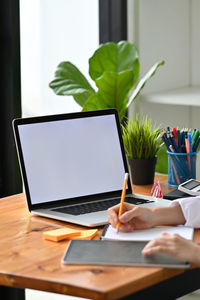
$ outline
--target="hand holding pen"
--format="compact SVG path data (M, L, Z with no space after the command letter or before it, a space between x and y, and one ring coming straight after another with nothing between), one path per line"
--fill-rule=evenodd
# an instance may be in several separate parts
M121 198L120 207L118 217L120 217L122 215L123 211L124 202L126 194L126 190L128 179L128 173L125 173L124 182L122 193ZM118 221L117 226L117 232L119 231L120 223L120 221Z

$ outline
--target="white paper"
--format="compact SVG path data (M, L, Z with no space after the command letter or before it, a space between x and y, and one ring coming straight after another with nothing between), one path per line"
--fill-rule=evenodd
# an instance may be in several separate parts
M189 239L187 240L192 240L193 238L194 229L190 227L182 226L157 227L153 228L140 230L136 230L132 232L125 233L123 232L118 232L117 234L117 230L110 225L109 225L105 234L102 238L104 240L114 240L135 241L149 241L158 237L162 235L163 231L164 232L171 234L178 234L184 238Z

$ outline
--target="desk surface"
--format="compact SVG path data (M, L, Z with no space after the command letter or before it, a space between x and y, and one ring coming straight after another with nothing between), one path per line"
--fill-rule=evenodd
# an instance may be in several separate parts
M44 240L41 232L62 227L66 225L73 228L80 228L82 227L46 218L31 215L27 208L24 194L20 194L0 199L0 264L0 285L22 288L27 288L77 296L94 299L117 299L136 292L184 272L184 270L176 269L133 267L88 266L65 266L61 264L61 259L68 244L67 240L57 243ZM133 186L133 191L137 193L143 193L147 194L151 191L151 186ZM200 240L199 231L195 231L195 240ZM166 177L161 178L161 182L166 182ZM98 239L101 233L101 227L96 238Z

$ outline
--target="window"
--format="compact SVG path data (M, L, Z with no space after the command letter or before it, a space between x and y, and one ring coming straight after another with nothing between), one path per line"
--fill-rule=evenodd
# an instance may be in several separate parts
M57 96L48 86L49 82L53 79L56 66L62 61L70 61L78 67L85 76L89 79L88 72L88 60L98 46L99 42L98 5L98 0L20 0L20 15L21 47L21 74L22 96L22 112L24 116L42 115L77 111L81 109L71 96Z

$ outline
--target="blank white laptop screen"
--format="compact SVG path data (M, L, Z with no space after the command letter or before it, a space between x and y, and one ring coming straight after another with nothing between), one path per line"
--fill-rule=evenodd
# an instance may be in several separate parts
M121 189L125 170L124 167L115 117L114 115L99 116L52 121L50 122L42 122L34 124L23 124L18 127L29 189L32 204L36 204L77 197L109 192Z

